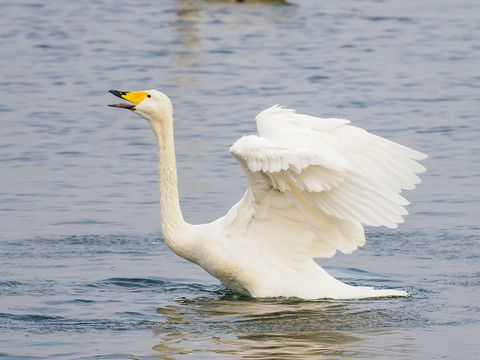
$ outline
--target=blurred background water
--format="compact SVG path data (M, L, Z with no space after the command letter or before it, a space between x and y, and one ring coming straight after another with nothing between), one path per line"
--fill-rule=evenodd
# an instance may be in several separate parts
M276 1L165 0L27 1L1 2L2 18L0 28L0 358L25 359L309 359L380 358L397 359L438 358L475 359L480 351L480 266L480 143L480 66L480 7L473 0L379 1L374 0L320 1L308 0ZM181 204L186 220L197 224L220 217L242 196L246 184L240 168L228 153L229 146L242 135L255 132L254 115L277 102L315 116L349 118L353 124L429 154L422 186L406 195L412 202L406 222L396 230L367 227L367 245L351 255L318 260L333 275L352 284L404 288L412 294L411 298L344 301L249 300L230 292L201 270L169 252L161 237L158 205L155 140L146 122L128 112L105 107L115 101L106 91L113 88L126 91L157 88L170 96L174 105L176 146Z

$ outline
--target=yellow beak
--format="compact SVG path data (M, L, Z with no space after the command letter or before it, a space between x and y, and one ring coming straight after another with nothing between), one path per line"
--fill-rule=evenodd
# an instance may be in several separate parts
M109 105L109 106L123 108L131 110L135 110L136 105L137 105L149 95L144 91L130 92L124 92L116 90L110 90L109 92L116 96L126 100L133 104L129 104L123 103Z

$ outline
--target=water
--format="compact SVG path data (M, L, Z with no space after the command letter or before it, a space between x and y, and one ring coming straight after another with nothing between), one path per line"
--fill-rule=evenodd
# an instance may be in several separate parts
M225 1L93 1L71 2L53 0L2 2L0 90L0 229L0 358L23 359L255 359L364 358L415 359L440 358L473 359L479 354L480 216L479 71L479 10L475 1L290 1L247 1L242 4ZM276 102L313 115L344 117L369 130L429 154L422 186L406 195L412 203L407 221L396 230L367 228L367 245L351 255L318 260L331 274L349 283L408 289L411 298L344 301L251 300L232 293L200 269L170 253L160 233L154 137L144 120L105 105L115 101L106 90L119 90L159 89L171 96L175 109L175 129L181 203L185 218L196 224L222 216L244 191L245 179L227 148L240 136L254 131L254 114Z

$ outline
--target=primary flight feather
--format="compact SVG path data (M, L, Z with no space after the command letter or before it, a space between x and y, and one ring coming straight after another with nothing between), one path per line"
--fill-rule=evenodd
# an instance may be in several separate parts
M353 126L347 120L331 118L327 119L298 114L293 110L278 106L270 107L256 116L258 135L249 135L241 138L229 149L246 174L248 187L242 199L223 217L209 224L191 225L184 221L179 204L173 134L173 110L169 97L156 90L125 92L110 90L113 94L130 102L111 106L129 109L148 120L158 142L159 180L162 231L166 242L175 253L199 265L231 289L252 297L295 297L307 299L328 298L342 299L408 295L403 291L346 285L331 276L313 261L313 257L331 257L338 251L350 253L366 242L362 224L395 228L407 213L404 207L409 202L400 195L401 190L412 190L421 181L416 174L426 170L416 160L425 159L426 155Z

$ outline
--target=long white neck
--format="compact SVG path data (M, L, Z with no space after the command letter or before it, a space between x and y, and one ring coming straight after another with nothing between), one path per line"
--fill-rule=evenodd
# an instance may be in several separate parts
M161 222L163 235L166 242L171 249L180 256L194 262L194 249L192 245L191 233L188 230L190 225L185 222L181 212L178 190L177 180L176 161L174 149L173 122L169 114L170 118L166 121L158 122L149 121L158 142L158 158L159 186L161 217Z

